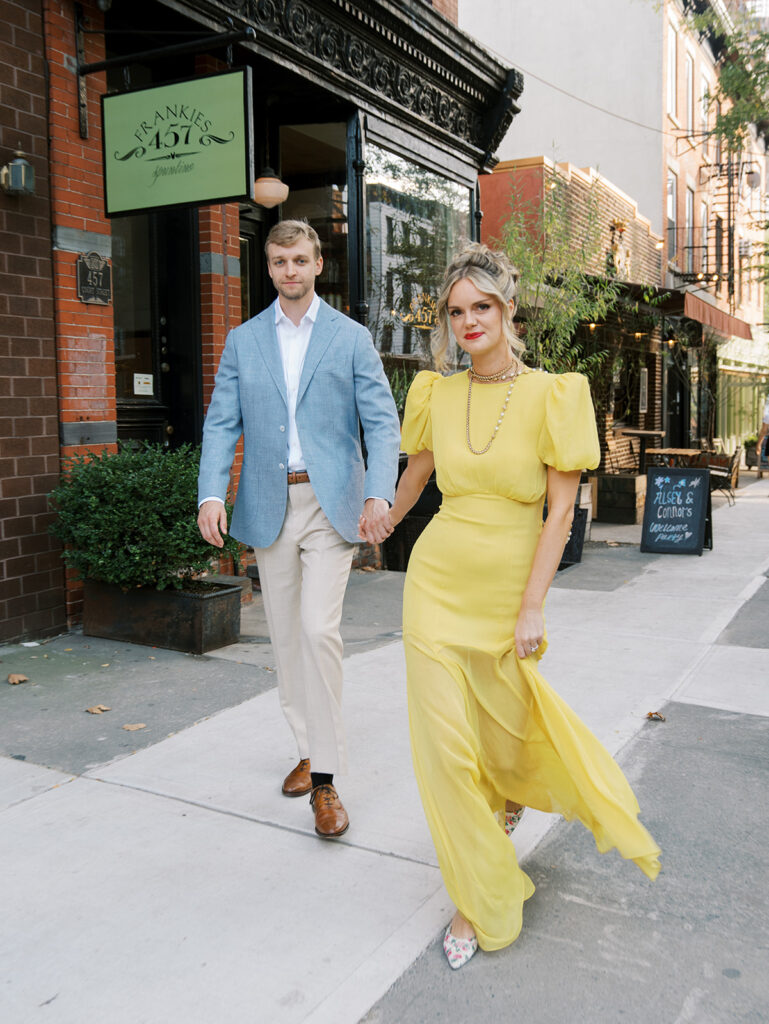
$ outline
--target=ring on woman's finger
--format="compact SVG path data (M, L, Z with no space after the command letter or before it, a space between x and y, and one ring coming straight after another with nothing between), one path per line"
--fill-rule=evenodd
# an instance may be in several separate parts
M530 649L532 653L536 651L539 647L539 643L534 643L536 644L530 645Z

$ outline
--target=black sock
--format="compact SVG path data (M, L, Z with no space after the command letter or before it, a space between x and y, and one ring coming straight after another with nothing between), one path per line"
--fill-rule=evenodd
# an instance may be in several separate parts
M314 789L319 786L324 785L329 785L333 784L333 774L311 772L312 789Z

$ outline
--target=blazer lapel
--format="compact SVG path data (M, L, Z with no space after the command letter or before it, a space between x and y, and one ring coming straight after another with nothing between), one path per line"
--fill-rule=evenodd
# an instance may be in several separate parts
M322 299L311 335L303 366L297 397L298 405L321 359L339 328L341 321L341 315Z
M254 336L257 348L267 368L284 403L288 408L285 379L275 324L272 304L252 321Z

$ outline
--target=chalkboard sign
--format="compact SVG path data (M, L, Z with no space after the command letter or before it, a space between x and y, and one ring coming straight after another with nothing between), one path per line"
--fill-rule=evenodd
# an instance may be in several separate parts
M644 552L693 554L702 555L703 545L712 548L712 537L709 478L709 470L703 469L651 467L647 471L647 484L640 550Z

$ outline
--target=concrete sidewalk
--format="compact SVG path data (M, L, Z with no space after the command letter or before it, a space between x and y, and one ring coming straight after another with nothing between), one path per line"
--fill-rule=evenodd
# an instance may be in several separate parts
M757 960L736 949L729 963L614 1010L629 985L654 986L680 950L680 934L703 928L695 890L678 887L682 859L716 891L724 873L747 881L721 901L723 915L735 914L745 943L766 951L766 915L742 913L743 902L765 888L766 848L747 827L756 801L756 821L766 823L766 788L747 783L767 754L756 738L752 773L725 768L730 736L729 722L751 722L749 736L759 737L769 715L769 658L764 600L769 566L769 480L741 489L736 506L714 513L714 550L700 557L642 555L632 546L589 545L582 563L560 574L547 602L551 644L542 666L547 678L622 762L639 791L645 819L663 846L663 875L654 887L614 854L599 858L581 829L530 811L516 833L516 848L535 876L539 892L527 907L522 938L510 951L480 956L455 976L442 961L438 937L450 912L411 773L400 628L400 574L354 572L345 605L345 696L352 774L337 781L352 822L349 832L334 844L316 839L308 801L283 799L279 782L295 761L291 737L278 707L271 654L258 601L244 612L241 643L200 658L70 634L37 647L0 647L3 673L23 672L31 682L0 688L0 1020L5 1024L277 1024L372 1021L503 1020L654 1022L765 1020L767 993ZM586 990L601 976L600 1000L575 1011L567 986L582 983ZM738 970L739 1013L723 1017L725 971ZM714 862L692 852L723 828L730 832ZM672 701L689 707L658 724L644 716ZM705 940L732 943L735 928L706 928ZM670 816L688 807L692 829L674 828ZM730 807L741 802L741 829L730 828ZM689 757L701 732L718 737ZM643 947L631 966L622 960L634 942ZM704 955L713 953L700 936L690 957ZM101 715L85 715L84 708L101 703L112 709ZM725 797L708 803L729 781Z

